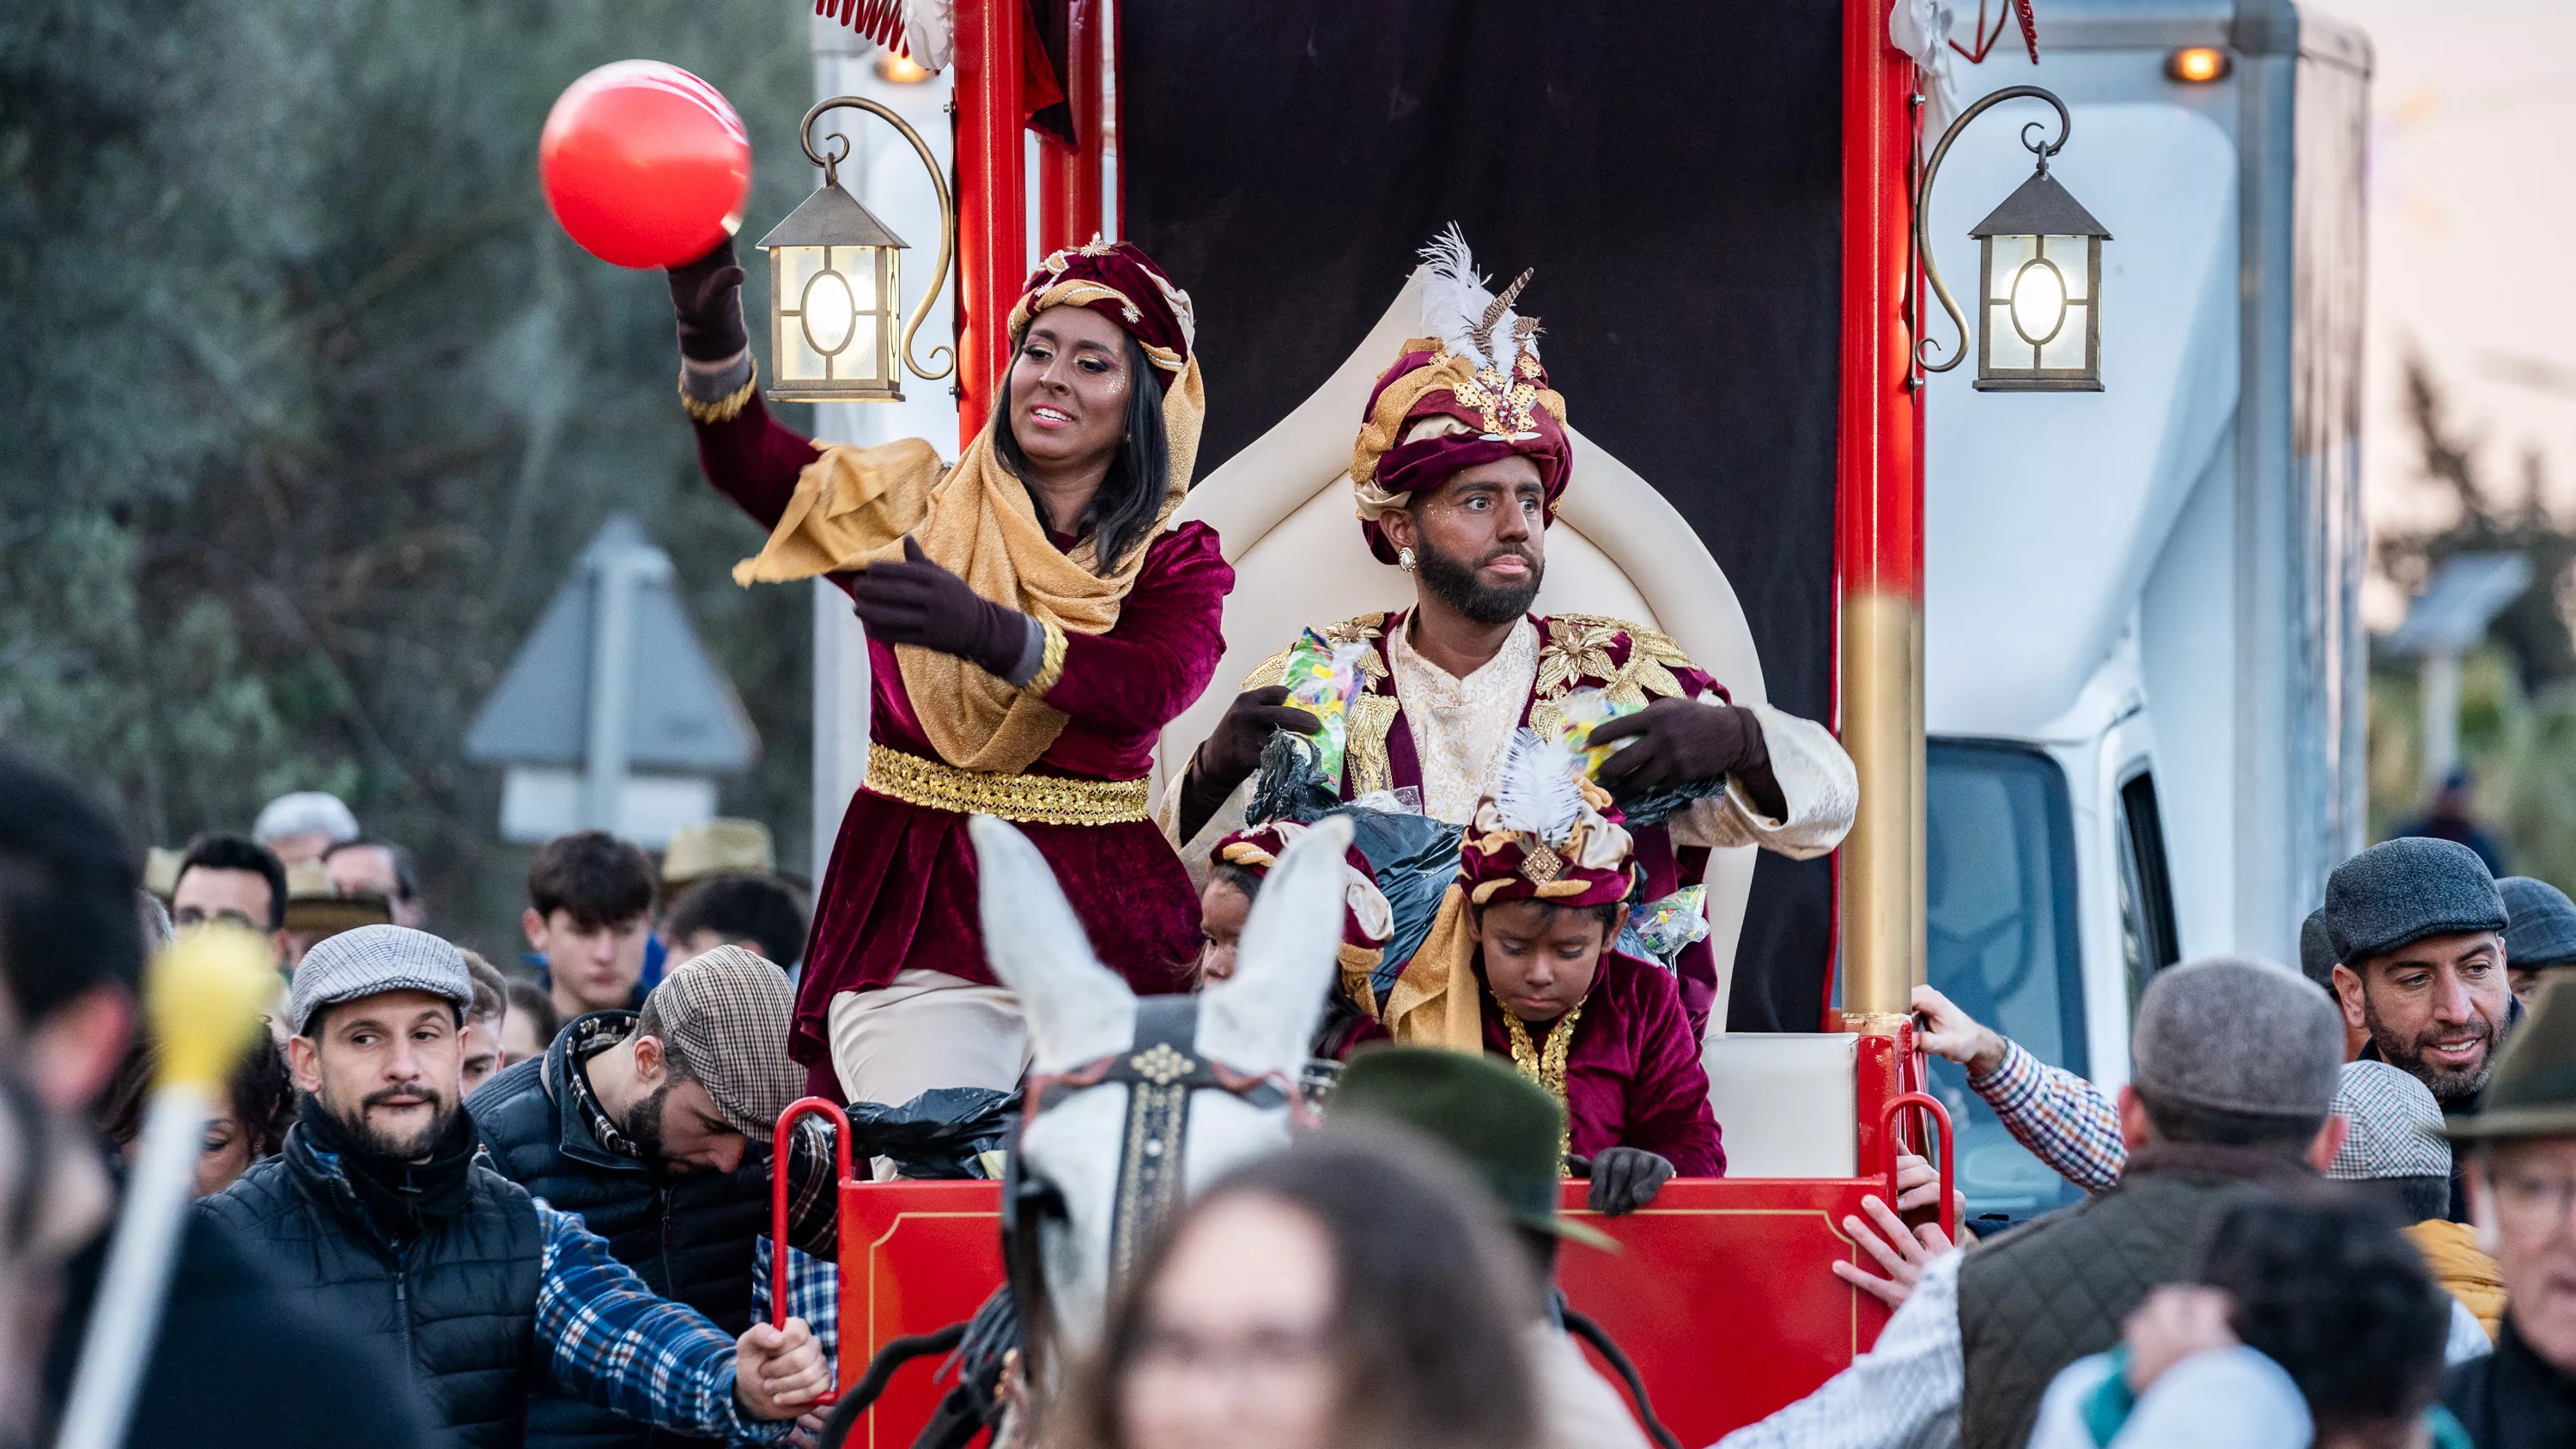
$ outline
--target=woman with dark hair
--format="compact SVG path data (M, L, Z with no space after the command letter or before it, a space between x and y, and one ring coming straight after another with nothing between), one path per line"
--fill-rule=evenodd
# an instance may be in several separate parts
M1522 1345L1525 1326L1540 1314L1532 1276L1496 1214L1489 1193L1453 1166L1439 1147L1401 1127L1371 1122L1335 1124L1227 1175L1189 1206L1143 1263L1112 1311L1096 1359L1085 1367L1041 1441L1054 1449L1521 1449L1539 1443L1537 1395Z
M868 635L872 682L869 760L818 891L790 1046L815 1092L838 1099L901 1102L935 1086L1011 1087L1028 1051L1017 1001L986 968L967 818L981 812L1016 821L1050 863L1099 955L1143 994L1183 990L1198 941L1196 899L1186 872L1149 818L1150 752L1164 725L1201 694L1221 653L1220 612L1233 578L1210 528L1169 522L1188 489L1204 411L1190 299L1132 245L1097 243L1053 254L1031 277L1007 322L1013 349L987 428L949 465L921 439L868 448L813 443L770 420L759 393L730 242L670 275L683 359L681 389L709 479L771 533L761 553L735 569L742 584L826 576L849 591Z
M224 1190L253 1164L277 1152L295 1115L295 1103L283 1055L270 1034L261 1031L251 1041L229 1079L226 1096L215 1105L201 1144L193 1196L204 1197ZM160 1064L158 1047L138 1040L110 1085L102 1110L101 1131L130 1163L136 1150L144 1114Z

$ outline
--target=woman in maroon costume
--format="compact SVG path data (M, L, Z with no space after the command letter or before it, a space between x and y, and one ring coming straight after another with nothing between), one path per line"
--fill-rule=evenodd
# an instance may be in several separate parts
M1202 692L1221 653L1221 605L1233 581L1212 529L1167 521L1187 490L1203 409L1189 300L1133 246L1095 244L1047 258L1009 319L1014 351L988 428L949 466L919 440L865 449L815 444L772 421L757 394L730 244L670 276L684 362L681 383L707 477L773 535L735 574L744 583L827 575L850 592L869 639L873 699L866 780L848 808L819 894L790 1047L818 1094L897 1103L935 1086L1011 1087L1028 1051L1016 998L992 978L982 945L968 813L1013 819L1048 859L1102 959L1141 993L1185 991L1198 941L1197 901L1184 867L1147 817L1149 753L1163 726Z

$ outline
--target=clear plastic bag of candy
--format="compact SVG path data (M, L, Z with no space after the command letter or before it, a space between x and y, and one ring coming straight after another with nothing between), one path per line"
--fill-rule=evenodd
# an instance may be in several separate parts
M1314 715L1321 726L1314 736L1319 746L1316 766L1337 795L1342 784L1350 704L1359 689L1358 661L1368 647L1363 641L1334 645L1309 628L1289 651L1284 677L1289 692L1285 703Z

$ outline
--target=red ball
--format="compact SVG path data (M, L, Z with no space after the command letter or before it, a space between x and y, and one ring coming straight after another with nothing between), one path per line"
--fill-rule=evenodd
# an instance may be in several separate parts
M603 261L638 269L675 267L702 256L739 227L752 178L748 136L735 110L716 89L686 70L655 60L625 60L594 69L569 85L550 110L540 137L540 178L550 209L572 239Z

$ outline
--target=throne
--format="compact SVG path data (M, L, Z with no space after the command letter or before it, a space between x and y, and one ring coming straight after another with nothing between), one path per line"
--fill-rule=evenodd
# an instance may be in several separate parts
M1214 527L1237 577L1223 617L1227 651L1207 692L1163 732L1155 759L1155 791L1188 761L1253 668L1305 626L1410 605L1414 592L1407 576L1371 557L1355 518L1348 471L1354 436L1374 380L1418 329L1424 270L1417 270L1356 349L1322 386L1261 437L1201 479L1176 515ZM1575 471L1547 539L1545 578L1536 611L1593 613L1632 620L1665 632L1739 702L1767 701L1761 664L1736 592L1693 529L1651 485L1578 429L1573 428ZM1714 851L1705 882L1719 986L1710 1031L1719 1035L1754 865L1753 846Z

